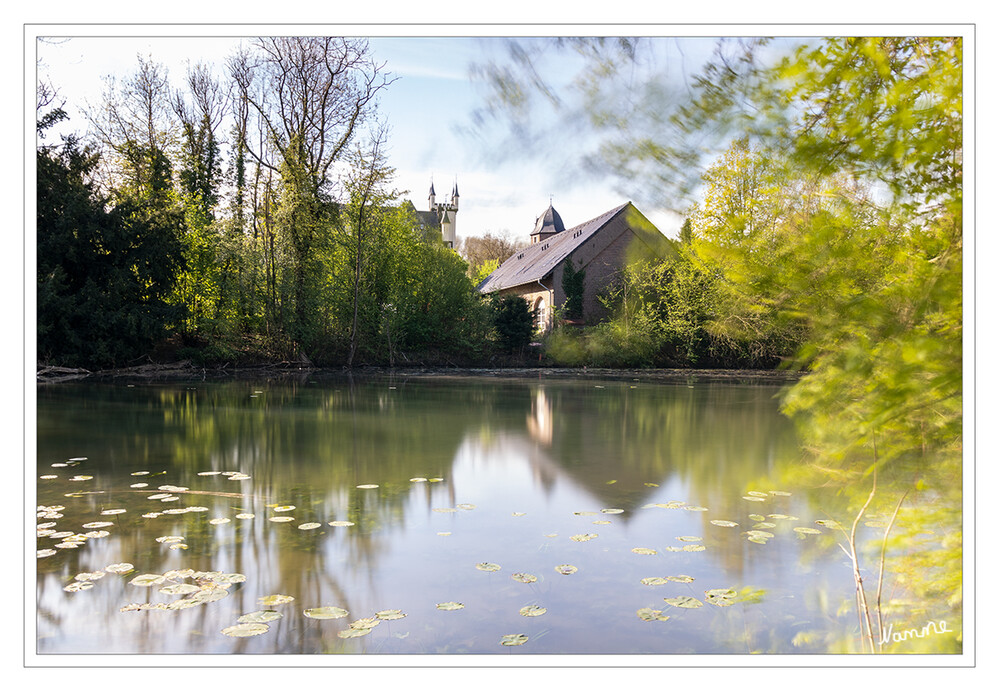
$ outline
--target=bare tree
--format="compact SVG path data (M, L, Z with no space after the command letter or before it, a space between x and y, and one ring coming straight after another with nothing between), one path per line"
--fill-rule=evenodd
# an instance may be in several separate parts
M163 184L163 163L176 150L177 138L168 71L163 65L138 55L138 69L120 82L113 76L106 77L102 101L98 107L86 106L85 112L96 138L118 165L115 173L136 188Z
M229 61L230 70L241 97L260 122L267 135L267 143L274 151L269 152L247 140L247 150L263 166L279 171L281 164L303 165L316 193L328 183L331 168L344 154L357 129L371 114L377 94L393 81L384 70L384 65L374 62L365 40L330 37L265 37L253 39L254 52L243 50Z

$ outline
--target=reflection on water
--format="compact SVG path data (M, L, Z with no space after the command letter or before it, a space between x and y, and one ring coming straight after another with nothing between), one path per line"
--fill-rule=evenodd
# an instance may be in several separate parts
M61 508L39 519L38 548L56 551L37 560L38 653L569 653L628 654L824 652L854 628L852 575L831 531L808 537L792 530L820 519L810 489L780 487L775 467L799 458L794 430L778 413L772 385L698 384L579 380L495 380L483 378L313 378L297 381L77 384L38 389L38 505ZM229 585L221 599L177 610L139 609L184 598L129 583L137 575L176 571L174 581L192 583L183 570L244 574L245 581ZM220 633L248 613L272 609L280 614L260 636L233 638ZM76 577L122 561L135 565L132 574L108 573L77 593L63 590ZM382 621L357 638L341 638L351 622L397 608L405 617ZM95 520L112 524L77 547L56 547L59 533L83 534ZM739 600L729 607L707 603L705 590L734 589ZM328 606L347 609L344 619L306 618L303 610ZM762 544L747 541L744 532L761 523L774 537ZM664 600L682 595L700 600L698 609L675 608ZM508 634L527 634L526 644L506 648L499 643ZM646 607L670 619L645 621L636 613ZM525 617L520 610L533 605L547 609L541 616ZM292 597L285 604L261 604L272 594ZM483 561L500 565L500 571L478 570ZM570 576L555 571L565 563L577 568ZM462 609L438 609L445 602L460 602ZM642 579L674 578L650 587Z

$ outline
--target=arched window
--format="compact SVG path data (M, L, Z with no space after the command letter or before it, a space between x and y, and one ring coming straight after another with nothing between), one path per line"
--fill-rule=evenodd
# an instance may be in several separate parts
M548 317L546 305L544 297L538 297L534 304L535 316L536 321L535 322L536 329L542 333L547 331L548 325Z

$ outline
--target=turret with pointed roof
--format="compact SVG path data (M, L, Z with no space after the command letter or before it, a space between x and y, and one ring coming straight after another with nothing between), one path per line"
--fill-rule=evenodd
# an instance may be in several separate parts
M557 233L564 231L565 227L561 217L550 202L548 209L540 216L536 220L535 227L530 236L530 242L533 244L544 240Z

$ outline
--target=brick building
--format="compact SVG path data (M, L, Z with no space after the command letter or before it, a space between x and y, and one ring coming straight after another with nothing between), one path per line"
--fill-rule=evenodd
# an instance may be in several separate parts
M567 262L571 260L574 270L586 272L583 284L583 323L593 324L607 316L597 296L617 277L626 263L667 255L670 242L630 201L574 227L566 229L560 215L551 205L536 221L529 246L510 257L477 287L480 292L519 295L537 312L539 329L546 330L552 327L552 308L561 306L567 301L562 281Z

